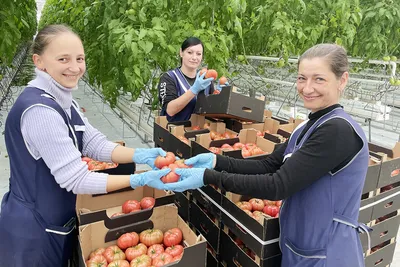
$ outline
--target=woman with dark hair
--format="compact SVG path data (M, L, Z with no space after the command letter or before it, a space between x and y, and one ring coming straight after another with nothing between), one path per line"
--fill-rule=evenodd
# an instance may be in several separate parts
M189 120L196 104L197 94L205 89L205 94L211 94L214 90L212 82L213 78L204 79L205 73L202 75L199 74L198 70L203 58L204 47L201 41L195 37L190 37L183 42L180 50L181 66L168 71L161 76L158 88L159 90L159 98L161 105L161 115L167 117L168 121L180 121Z

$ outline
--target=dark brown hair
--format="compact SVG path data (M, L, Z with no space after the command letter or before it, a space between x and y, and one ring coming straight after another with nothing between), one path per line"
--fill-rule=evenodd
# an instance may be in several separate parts
M302 54L298 61L298 67L303 59L311 59L319 57L320 58L326 58L329 64L332 71L338 79L342 77L343 73L349 71L349 67L347 53L345 49L341 46L334 44L319 44L310 48Z
M44 51L49 44L52 40L53 39L60 34L65 33L71 33L75 35L80 39L78 35L69 27L63 24L51 24L53 25L48 25L41 29L36 36L32 46L32 50L33 54L35 54L42 55Z

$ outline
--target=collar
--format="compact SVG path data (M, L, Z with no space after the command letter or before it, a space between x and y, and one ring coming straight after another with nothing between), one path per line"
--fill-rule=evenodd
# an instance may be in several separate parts
M77 87L71 88L67 88L61 85L57 82L47 73L36 68L35 67L36 78L28 83L28 85L40 89L53 96L58 104L64 109L69 109L72 104L72 91L77 90Z
M334 109L339 107L343 108L343 106L339 104L335 104L333 105L328 107L324 109L318 111L314 113L310 113L308 117L310 119L308 120L313 120L322 116L328 113Z

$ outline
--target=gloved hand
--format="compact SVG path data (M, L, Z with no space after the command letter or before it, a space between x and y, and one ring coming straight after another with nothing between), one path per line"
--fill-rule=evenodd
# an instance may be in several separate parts
M145 172L138 174L132 174L130 177L130 184L133 189L137 187L143 186L145 185L161 190L165 190L165 184L160 179L171 171L168 167L164 169L160 170L154 170Z
M147 164L153 168L153 169L157 169L154 165L155 159L159 156L161 156L165 157L166 153L163 149L159 148L136 148L133 157L132 161L138 164Z
M221 85L220 82L219 78L218 80L216 88L216 90L220 91L224 88L222 87L229 86L229 82L228 81Z
M196 79L194 83L190 88L190 92L191 91L196 95L201 91L205 89L210 85L213 80L213 78L204 79L206 72L204 72L200 77L200 72L197 72Z
M194 168L203 168L214 169L216 162L216 155L212 153L202 153L186 160L185 159L185 163L186 165L190 165Z
M182 192L191 189L196 189L201 187L204 186L203 178L204 176L205 168L176 168L175 171L176 174L180 175L180 178L178 182L165 184L164 187L165 190L169 190L177 192Z

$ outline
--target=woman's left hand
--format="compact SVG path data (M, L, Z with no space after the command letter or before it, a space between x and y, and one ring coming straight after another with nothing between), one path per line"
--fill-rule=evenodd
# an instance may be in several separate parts
M165 184L164 189L178 192L182 192L191 189L196 189L201 187L205 185L203 180L204 176L205 168L177 168L173 171L177 174L181 176L178 182Z

